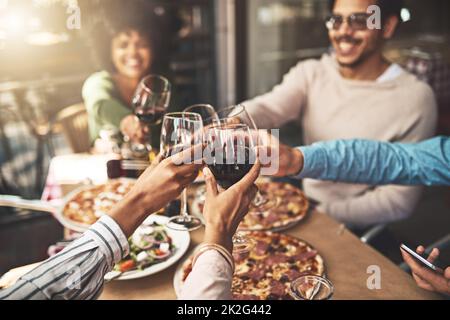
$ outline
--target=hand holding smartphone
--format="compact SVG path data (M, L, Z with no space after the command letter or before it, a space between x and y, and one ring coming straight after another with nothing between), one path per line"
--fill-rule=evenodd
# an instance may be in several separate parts
M401 244L400 248L405 252L409 254L412 257L418 262L422 265L426 267L431 270L440 274L443 274L443 269L440 268L436 266L410 248L404 244Z

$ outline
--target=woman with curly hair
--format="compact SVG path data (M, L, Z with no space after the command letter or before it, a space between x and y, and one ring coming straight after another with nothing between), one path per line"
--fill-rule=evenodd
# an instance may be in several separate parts
M82 91L83 99L88 112L90 136L92 142L99 138L100 130L105 129L120 130L123 135L128 137L133 141L142 141L145 135L145 130L133 114L132 109L132 101L133 95L141 79L148 74L161 72L155 68L165 65L158 58L161 47L158 37L163 31L155 25L156 17L149 16L149 11L139 7L128 7L124 8L116 7L114 11L98 20L92 27L89 36L95 50L95 55L102 70L93 74L85 81Z

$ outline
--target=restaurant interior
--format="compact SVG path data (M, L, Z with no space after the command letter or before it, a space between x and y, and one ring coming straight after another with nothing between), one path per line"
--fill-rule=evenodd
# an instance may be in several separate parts
M21 276L29 266L42 261L59 252L79 235L81 230L66 221L62 209L78 191L93 185L102 185L112 179L137 178L155 157L160 146L161 121L152 126L144 154L124 153L124 145L131 146L128 140L118 142L120 133L109 128L101 128L98 141L92 142L92 123L88 118L85 95L86 80L104 66L98 47L109 53L111 45L101 32L118 21L140 14L152 20L157 47L154 73L163 75L170 84L171 96L163 112L181 112L189 106L200 103L211 105L217 111L271 91L296 64L309 59L319 59L332 51L325 22L330 13L329 0L0 0L0 277ZM440 299L417 287L398 247L404 242L412 248L422 245L429 250L440 247L440 256L436 264L445 267L450 265L450 190L448 186L424 187L410 214L403 218L358 228L329 217L316 221L314 216L328 216L314 207L320 205L311 196L305 219L280 230L304 240L320 253L325 263L328 278L333 283L335 299ZM395 35L384 47L384 56L430 86L436 99L438 111L436 135L450 135L450 2L445 0L404 0L400 15L402 21ZM163 270L127 278L108 280L101 299L175 299L173 280L178 264L189 255L185 253ZM281 143L293 147L305 145L304 123L296 119L283 124L279 133ZM371 265L381 265L383 290L368 290L366 284ZM196 191L202 183L193 183L188 190L188 209L193 216L197 199L205 196ZM165 217L176 216L182 205L179 200L173 200L158 213ZM186 234L189 239L185 252L200 243L203 231L199 230ZM302 189L302 180L283 178L276 180ZM354 280L348 272L354 272Z

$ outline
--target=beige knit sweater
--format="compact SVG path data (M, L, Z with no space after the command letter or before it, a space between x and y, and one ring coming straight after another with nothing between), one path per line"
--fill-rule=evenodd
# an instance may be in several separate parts
M437 109L434 95L430 87L405 71L394 79L383 82L346 80L342 77L332 56L324 55L321 60L310 60L301 62L290 70L281 83L270 92L244 103L260 128L278 128L289 121L301 119L305 144L328 140L361 138L385 141L415 142L433 136L437 119ZM421 191L421 187L387 186L377 187L365 185L357 185L311 180L304 180L304 187L306 194L322 203L320 209L350 226L361 227L403 219L410 215L419 199Z

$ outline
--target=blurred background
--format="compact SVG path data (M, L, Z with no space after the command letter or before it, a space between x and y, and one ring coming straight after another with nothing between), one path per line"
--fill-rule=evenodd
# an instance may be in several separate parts
M92 0L0 0L0 193L20 196L29 199L41 198L52 157L78 151L58 120L58 114L67 107L82 102L81 87L88 76L99 69L92 48L97 24L137 5L158 22L165 54L159 66L172 82L175 96L169 110L180 110L189 105L200 102L220 106L227 106L268 91L281 80L283 75L300 60L319 57L330 49L324 20L328 13L328 1L323 0ZM439 134L450 134L450 3L445 0L406 0L402 14L403 24L395 38L386 49L386 56L403 66L431 85L439 102ZM48 214L0 207L0 274L12 267L44 259L49 245L62 238L63 230ZM373 245L396 263L401 262L396 245L400 242L429 245L449 234L450 218L450 188L427 188L422 200L413 216L407 220L389 225ZM297 122L282 127L281 140L292 145L302 144ZM445 252L443 264L449 265L450 252Z

